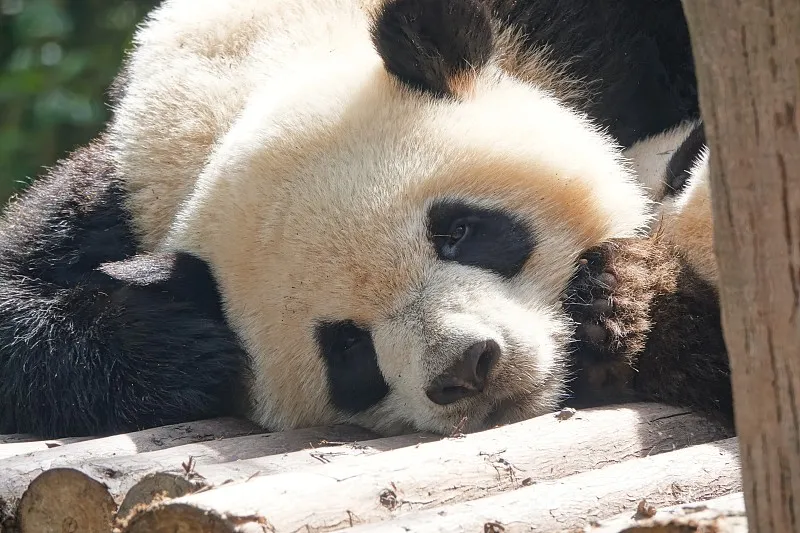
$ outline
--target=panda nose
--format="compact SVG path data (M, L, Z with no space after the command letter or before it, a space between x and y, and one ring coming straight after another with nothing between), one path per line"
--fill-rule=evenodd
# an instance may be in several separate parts
M473 344L463 352L459 360L446 371L434 379L432 383L426 390L426 394L430 400L439 405L447 405L465 398L471 397L481 393L486 386L488 375L500 357L500 348L494 340L488 340Z

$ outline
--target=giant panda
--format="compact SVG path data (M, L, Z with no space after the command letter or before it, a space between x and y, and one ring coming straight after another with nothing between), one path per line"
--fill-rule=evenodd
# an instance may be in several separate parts
M39 180L4 212L0 233L0 432L29 432L45 436L99 434L239 412L272 431L346 421L384 433L473 431L550 412L568 398L575 336L598 322L574 312L575 297L590 283L590 299L602 275L580 276L590 267L585 253L614 242L647 242L655 206L622 150L695 113L689 43L678 1L653 3L540 0L166 0L144 23L112 94L113 116L106 130ZM636 306L638 285L621 283ZM630 352L614 348L612 356L625 359ZM641 269L645 261L635 256L628 263ZM618 305L619 320L631 313ZM590 341L576 350L591 353Z

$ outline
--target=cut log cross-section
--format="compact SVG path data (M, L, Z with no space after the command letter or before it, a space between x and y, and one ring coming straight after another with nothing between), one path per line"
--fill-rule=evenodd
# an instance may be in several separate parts
M177 485L172 488L199 488L199 484L193 483L195 465L265 456L271 457L277 470L312 464L314 459L295 452L318 444L326 438L344 442L375 437L375 433L352 426L329 426L274 433L236 436L232 433L221 431L218 438L205 434L207 440L133 455L118 457L81 458L72 456L67 446L62 452L60 468L51 468L34 478L22 495L16 515L23 533L48 532L54 524L70 523L79 528L75 531L92 530L84 528L97 523L109 524L109 516L118 510L117 505L133 485L147 474L165 470L181 469L186 477L184 485ZM25 461L18 457L13 465L20 478L13 486L19 491L25 484ZM139 500L130 504L150 502L145 493L140 491L136 494ZM102 447L97 447L97 455L103 455ZM176 496L166 489L166 496ZM111 511L109 515L107 502L111 502ZM19 492L14 492L11 497L18 498ZM335 451L325 449L330 456Z

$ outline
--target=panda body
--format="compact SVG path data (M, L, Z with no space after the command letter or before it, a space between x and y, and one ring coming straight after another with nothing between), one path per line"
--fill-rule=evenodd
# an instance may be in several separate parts
M610 103L630 88L622 81L601 91L598 105L580 68L568 69L576 49L602 57L597 42L557 41L566 20L589 24L595 13L555 1L524 4L466 0L397 0L386 3L349 0L167 0L143 25L114 96L114 116L106 133L62 163L7 210L0 237L0 321L0 401L17 407L0 413L0 431L61 435L119 431L221 414L240 407L255 421L273 430L349 421L389 434L410 429L449 433L456 424L471 431L548 412L565 399L571 319L560 307L580 252L614 238L637 238L650 225L651 204L619 148L672 119L652 113L633 120ZM640 42L639 30L605 58L613 66ZM674 96L678 82L663 86L671 104L662 108L684 116L684 102ZM547 13L552 25L533 27ZM623 18L610 8L604 21ZM618 140L600 130L604 121Z

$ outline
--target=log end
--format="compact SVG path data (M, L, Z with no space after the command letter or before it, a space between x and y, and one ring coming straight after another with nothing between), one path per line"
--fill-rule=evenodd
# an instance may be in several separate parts
M44 472L33 480L21 497L18 508L17 519L22 533L32 532L41 533L60 533L64 531L78 531L90 533L106 533L110 530L116 505L106 486L78 470L67 468L56 468Z
M238 517L234 519L227 518L213 511L205 510L196 506L179 503L171 503L167 505L157 505L133 515L124 527L124 533L172 533L179 531L183 533L236 533L242 531L259 531L268 532L274 530L263 517Z
M120 506L117 515L122 518L128 517L132 511L141 506L147 506L159 500L175 498L190 494L207 485L201 480L189 480L185 475L166 472L160 472L146 475L132 487L126 494Z

